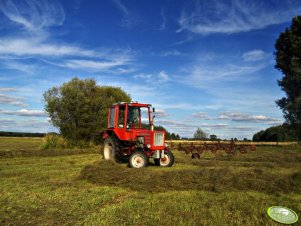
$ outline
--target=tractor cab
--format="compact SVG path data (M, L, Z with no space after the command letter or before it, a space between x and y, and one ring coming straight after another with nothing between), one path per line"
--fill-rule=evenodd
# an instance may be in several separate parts
M152 122L152 113L150 109L152 105L144 104L132 103L126 104L121 103L119 104L113 105L110 109L109 119L110 123L108 128L124 128L129 131L129 130L134 129L150 129L150 126ZM118 124L115 124L115 120L116 122Z
M165 131L154 131L154 115L155 109L149 104L144 104L136 102L131 102L127 103L123 102L112 105L109 110L108 119L108 126L103 135L103 139L105 139L104 154L104 158L109 160L113 158L118 161L118 159L131 155L133 152L138 151L140 155L144 155L148 158L153 158L157 160L163 159L164 161L165 154L168 150L165 141ZM109 151L114 152L114 154L110 154Z

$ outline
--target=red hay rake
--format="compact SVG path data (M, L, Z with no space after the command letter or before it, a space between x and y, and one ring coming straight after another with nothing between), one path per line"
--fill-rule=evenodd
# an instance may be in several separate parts
M208 152L215 154L219 151L225 151L227 154L236 155L238 152L244 154L248 152L249 151L255 151L256 149L256 145L252 144L251 145L241 144L237 144L232 141L229 143L222 143L218 141L219 142L212 143L208 143L204 142L203 144L197 144L197 145L191 142L190 144L188 143L179 143L177 149L187 154L191 154L191 157L200 159L201 154L207 151Z

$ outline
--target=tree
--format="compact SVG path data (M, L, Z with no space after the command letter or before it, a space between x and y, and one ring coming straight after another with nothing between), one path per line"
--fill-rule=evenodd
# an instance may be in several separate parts
M202 129L198 128L197 128L196 132L195 132L193 137L195 138L193 139L200 139L198 140L207 139L208 138L208 134L203 131Z
M295 135L291 130L291 128L284 124L285 125L281 125L268 128L257 133L253 135L253 141L272 141L276 142L291 141L295 141L298 139Z
M212 133L209 137L210 140L215 141L217 140L217 136L213 134Z
M287 124L291 126L298 136L299 140L301 140L301 16L296 16L298 17L293 18L292 23L290 28L281 33L276 42L275 46L276 50L275 54L276 60L275 68L281 71L284 75L282 79L278 81L278 83L282 90L286 93L286 97L281 98L276 101L277 105L282 109Z
M96 85L96 81L93 79L87 79L81 80L77 78L74 78L70 81L65 83L59 87L53 87L44 93L45 111L49 114L52 124L59 129L61 135L69 140L76 142L81 140L86 141L95 141L97 135L98 135L107 127L107 115L109 106L116 102L127 101L131 101L131 97L120 88L105 86L100 86Z

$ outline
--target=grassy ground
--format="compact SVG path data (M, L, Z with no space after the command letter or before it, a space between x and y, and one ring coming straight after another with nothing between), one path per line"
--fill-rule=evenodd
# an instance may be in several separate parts
M144 169L129 169L126 164L117 164L103 161L95 149L84 152L77 150L53 150L54 155L51 151L39 150L41 139L11 138L0 138L0 200L0 225L46 225L61 224L76 225L80 224L91 225L250 225L279 225L267 217L266 212L267 208L274 205L282 205L291 208L301 217L301 148L295 147L260 147L254 152L233 156L204 154L201 159L192 159L188 156L175 150L176 162L172 168L163 168L152 165ZM6 152L15 154L2 154Z
M31 138L9 137L0 137L0 157L29 157L38 156L42 157L49 156L56 156L69 155L84 154L99 153L99 147L93 147L86 149L49 149L42 150L43 138Z

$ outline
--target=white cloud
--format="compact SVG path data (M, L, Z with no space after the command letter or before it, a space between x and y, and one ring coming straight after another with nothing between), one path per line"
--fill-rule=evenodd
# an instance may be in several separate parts
M1 119L0 117L0 130L4 131L23 132L37 132L41 133L52 132L54 131L57 132L57 129L53 127L50 123L45 120L38 120L34 119L28 120L21 120L5 119Z
M121 0L113 0L113 2L121 12L123 15L123 17L121 25L122 27L129 28L133 26L137 23L135 19L133 17L128 8L123 4Z
M31 64L22 63L15 61L10 61L4 60L6 61L2 61L2 64L7 68L12 70L16 70L27 73L27 74L31 74L35 71L36 67L35 65Z
M47 117L48 115L47 113L41 110L31 110L23 109L15 111L4 110L0 109L0 114L12 115L19 116L37 117Z
M0 118L0 129L2 129L8 127L9 127L16 124L16 121L11 119L4 119Z
M17 90L16 88L6 87L0 87L0 93L3 92L13 92Z
M227 124L223 124L220 123L216 124L200 124L200 127L203 128L210 129L208 130L215 129L220 129L229 127L229 125Z
M24 38L17 39L0 39L0 55L16 56L18 57L23 56L27 57L34 56L44 56L51 57L66 56L89 57L96 57L99 55L95 51L91 50L84 49L76 46L68 45L59 45L55 44L45 43L45 40L38 38Z
M254 127L250 126L232 126L234 127L230 127L229 130L237 132L244 132L242 131L250 132L254 130Z
M81 69L89 72L100 71L111 69L110 73L126 73L134 71L127 67L133 59L132 51L128 50L114 49L89 49L79 46L81 45L53 41L52 36L47 28L58 25L62 25L65 19L65 12L60 3L56 0L51 1L41 0L26 0L22 1L14 0L4 0L0 5L0 9L7 18L12 22L26 29L21 32L15 32L13 36L7 36L4 38L0 38L0 58L3 59L2 65L8 69L18 70L26 73L31 74L41 67L41 62L49 64L53 66L70 68L75 69ZM113 1L123 13L129 15L129 10L118 0ZM32 61L30 65L22 63L28 59ZM12 23L7 26L12 26Z
M282 121L281 119L270 117L262 115L254 115L246 114L238 112L224 112L223 114L222 112L218 118L218 119L223 120L228 120L240 122L260 122L275 123L279 123L279 125Z
M166 128L171 132L175 132L180 134L182 136L191 136L197 127L197 126L182 122L173 120L169 120L167 119L163 120L159 119L161 120L156 120L155 123L156 125L160 125L165 127Z
M168 102L169 103L164 102L160 103L159 102L155 105L163 109L181 109L198 110L202 110L207 109L212 110L216 110L222 107L222 105L220 104L212 104L208 105L192 103L186 103L188 102L182 103L177 101L176 103L172 103Z
M0 87L0 104L5 104L17 106L24 107L28 106L25 103L23 98L18 97L5 94L2 93L12 92L16 92L17 90L16 88L8 87Z
M19 97L9 96L11 95L1 94L0 92L0 104L5 104L12 105L16 106L25 107L28 105L25 104L23 99Z
M260 50L251 50L253 51L249 51L243 54L242 57L244 61L249 62L255 61L259 61L267 57L267 55L264 51Z
M209 1L197 1L193 8L183 10L180 18L178 21L180 27L178 32L185 30L198 34L204 35L218 33L225 33L229 34L234 33L251 31L252 30L261 29L271 25L280 24L291 20L293 16L300 14L301 10L300 0L286 0L266 1L256 0L252 1L240 0L228 0L224 1L214 0Z
M220 130L218 131L224 130L229 128L231 127L227 124L221 123L215 123L217 124L211 123L212 124L205 123L201 124L190 122L192 123L186 122L188 123L174 120L167 120L169 119L161 120L162 119L154 121L156 124L161 125L167 128L169 131L178 133L183 137L192 137L194 133L198 127L203 129L207 131L207 132L211 131L214 133L213 129L214 130Z
M113 1L121 12L125 15L129 15L129 11L125 5L120 1L122 0L113 0Z
M90 50L75 45L61 44L51 44L47 39L41 38L20 38L16 39L0 39L0 54L3 59L2 64L7 68L22 71L30 74L34 72L41 62L59 67L65 67L75 69L80 69L88 71L101 71L109 69L116 69L111 73L118 73L122 74L130 72L134 70L127 67L134 59L134 53L128 49L120 50L122 49L116 49ZM38 60L37 64L25 64L21 61L27 59Z
M157 74L148 74L142 73L134 75L134 78L138 80L142 80L143 82L152 83L162 83L166 82L170 80L170 76L164 71L161 71Z
M251 61L244 61L240 54L232 54L230 57L226 55L222 54L202 53L199 57L195 57L191 63L179 69L179 75L176 76L177 82L185 84L199 89L206 90L211 93L216 89L224 88L228 86L225 84L231 82L231 86L236 86L239 84L245 84L253 80L257 79L259 72L264 69L268 67L271 63L269 59L265 58L259 62ZM201 58L203 54L206 58Z
M164 71L160 71L158 75L159 81L160 82L165 82L169 80L169 75Z
M211 118L207 113L203 112L196 112L198 113L193 113L192 116L199 119L210 120Z
M248 75L259 71L265 68L267 65L266 63L262 63L253 65L249 64L245 64L223 63L221 61L219 66L214 66L211 64L197 64L199 63L194 64L192 68L190 68L190 77L181 82L194 86L201 87L208 86L208 83L213 84L221 83L227 81L233 81L237 82L252 79Z
M173 50L172 50L164 52L163 52L159 55L163 57L176 56L183 56L188 55L175 49Z
M160 29L158 30L165 30L167 21L167 18L166 17L164 8L161 8L161 12L162 22L160 26Z
M159 118L164 118L169 116L169 114L164 110L156 109L155 112L155 116Z
M65 13L60 3L55 0L48 1L46 0L37 0L39 1L31 0L26 0L22 1L16 0L3 0L0 5L0 9L7 18L11 21L22 26L27 30L31 31L35 31L52 26L60 25L64 22L65 18Z
M131 60L127 59L115 59L117 60L109 61L103 61L85 60L70 60L66 62L63 66L65 66L69 68L78 69L94 70L99 71L105 70L116 67L126 65Z

